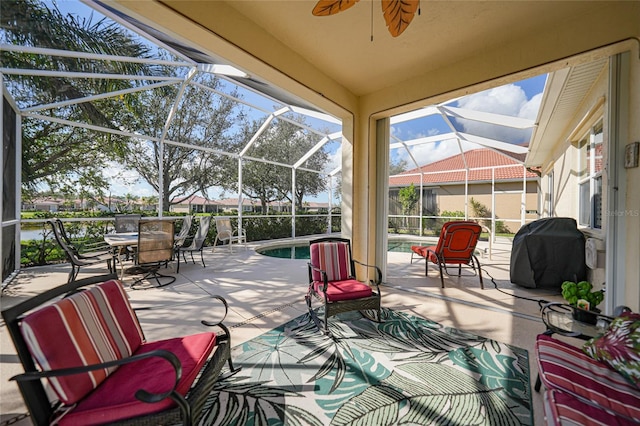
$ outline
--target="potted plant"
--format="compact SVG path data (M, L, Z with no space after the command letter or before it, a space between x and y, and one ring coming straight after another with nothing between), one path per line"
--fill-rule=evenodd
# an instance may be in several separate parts
M604 294L603 290L594 291L592 284L587 281L581 281L577 283L570 281L564 281L561 286L563 298L573 307L573 316L576 320L592 324L597 323L597 315L601 312L597 307L604 299Z

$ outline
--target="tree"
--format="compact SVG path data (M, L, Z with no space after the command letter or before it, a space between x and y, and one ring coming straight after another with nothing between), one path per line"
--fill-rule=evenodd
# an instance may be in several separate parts
M197 82L212 89L208 90L195 86L187 86L165 135L166 143L161 147L159 141L139 140L129 145L128 150L123 157L125 164L138 172L142 178L158 192L162 189L163 196L162 205L166 210L172 204L174 199L184 199L199 192L205 194L208 188L222 185L229 175L233 175L238 162L218 152L233 152L233 147L245 141L245 135L243 131L244 111L235 101L213 92L220 89L221 82L214 76L207 74L197 76ZM162 137L167 119L167 114L172 108L177 99L178 87L164 87L140 94L139 105L131 109L137 118L135 129L137 133L158 138ZM191 145L193 148L175 145L171 142ZM169 74L178 75L176 70L164 70ZM162 184L159 177L160 162L162 166ZM231 96L241 98L237 91L232 91Z
M389 165L389 175L391 176L399 174L403 172L407 169L408 165L407 161L401 158L400 158L395 161L392 160Z
M124 138L71 127L57 123L26 118L23 122L23 168L22 181L26 198L41 184L47 184L52 188L63 192L76 191L82 178L82 185L90 185L99 193L108 186L101 172L107 159L116 157L126 142ZM149 49L116 24L103 19L95 23L92 18L81 20L72 15L64 16L55 5L50 9L35 0L2 0L0 4L0 37L4 43L76 51L140 57L146 57ZM130 87L134 83L124 80L92 79L7 75L6 79L20 106L46 104ZM114 73L138 73L146 69L145 65L107 61L100 61L2 51L0 57L3 66L13 68L33 68L66 71ZM121 99L106 99L78 104L43 113L68 120L84 122L115 129L122 124L121 105L128 97Z
M402 208L403 216L409 215L412 211L419 200L419 194L412 182L409 186L401 188L399 191L399 198ZM407 218L405 217L405 228L407 223Z
M260 200L263 214L267 214L269 203L287 200L298 208L302 208L305 196L317 195L327 187L320 174L304 170L296 170L296 186L292 195L292 168L259 161L248 160L243 163L242 187L244 196ZM300 118L296 123L285 120L278 120L257 139L247 155L253 158L261 158L291 166L301 159L318 141L318 136L307 132L300 126L304 124L304 119ZM301 166L311 170L322 170L328 160L328 154L320 149ZM247 130L246 134L254 134L259 127L259 123L255 122ZM232 188L227 185L228 190Z

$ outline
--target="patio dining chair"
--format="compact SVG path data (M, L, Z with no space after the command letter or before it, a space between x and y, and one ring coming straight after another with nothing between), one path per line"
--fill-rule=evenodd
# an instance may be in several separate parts
M475 276L477 274L479 277L481 289L484 289L480 263L475 255L475 251L482 229L478 223L471 221L451 221L444 224L441 231L437 245L433 246L427 246L415 245L411 247L412 252L411 261L412 264L415 255L425 259L425 275L428 276L428 272L429 262L437 264L439 268L442 288L444 288L444 282L443 271L450 275L447 265L456 265L458 270L457 277L462 276L462 266L471 267L472 273L467 275Z
M218 242L228 243L229 251L232 252L232 245L242 243L246 250L246 229L241 230L237 229L234 231L232 227L230 218L226 217L215 217L216 231L216 235L212 250L214 253Z
M345 312L358 311L364 316L376 322L381 322L381 298L379 286L382 280L381 270L377 266L365 264L353 259L351 253L350 239L327 237L310 241L310 260L308 264L309 282L308 290L305 298L309 312L317 327L328 334L328 321L329 317ZM356 279L355 263L361 265L374 272L375 278L365 283ZM319 300L324 307L324 318L322 326L316 312L312 307L312 299ZM376 315L371 315L371 311Z
M141 219L141 214L115 214L114 228L116 233L131 233L138 232L138 223Z
M135 280L131 287L134 288L140 288L143 281L153 279L157 283L156 287L161 287L174 283L177 277L161 274L160 271L161 266L166 265L169 261L173 260L174 248L174 221L165 219L161 220L153 219L155 220L140 220L138 224L138 239L136 255L136 265L134 272L144 273L144 276Z
M69 236L69 234L66 229L63 222L60 218L51 219L56 222L61 237L69 246L74 248L80 258L93 258L101 256L105 254L114 253L113 249L107 244L103 242L101 243L92 243L84 245L82 250L78 247L76 245Z
M184 244L190 234L190 230L193 219L193 216L187 214L182 220L182 224L180 232L176 234L174 239L174 243L176 250Z
M105 262L110 273L115 270L114 260L115 258L113 253L109 251L103 251L95 253L85 253L81 255L75 246L67 242L67 237L63 235L63 231L62 222L57 219L51 219L46 222L51 226L56 241L64 252L67 259L71 265L71 269L68 276L68 282L72 282L76 280L81 267L96 265Z
M181 253L186 264L186 252L190 253L192 261L195 265L195 260L193 256L193 252L200 252L203 267L206 267L203 256L203 250L205 241L209 232L211 216L200 216L198 219L199 225L195 235L191 239L191 243L187 246L179 247L177 252L178 260L177 272L179 272L180 262L179 257Z

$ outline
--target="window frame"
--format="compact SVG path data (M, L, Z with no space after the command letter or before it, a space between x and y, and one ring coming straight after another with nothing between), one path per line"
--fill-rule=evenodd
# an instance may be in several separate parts
M600 115L589 127L577 141L577 169L578 173L577 180L578 190L577 219L579 227L594 231L601 232L603 215L602 208L602 197L604 158L604 118Z

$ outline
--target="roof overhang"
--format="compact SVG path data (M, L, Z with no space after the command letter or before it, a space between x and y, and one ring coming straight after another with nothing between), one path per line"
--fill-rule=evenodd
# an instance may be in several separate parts
M551 73L547 79L541 104L536 122L536 126L532 135L528 154L525 160L525 165L529 167L545 167L554 161L554 154L560 146L566 145L574 127L571 125L576 113L601 74L606 71L607 59L600 59L595 61L577 65Z

